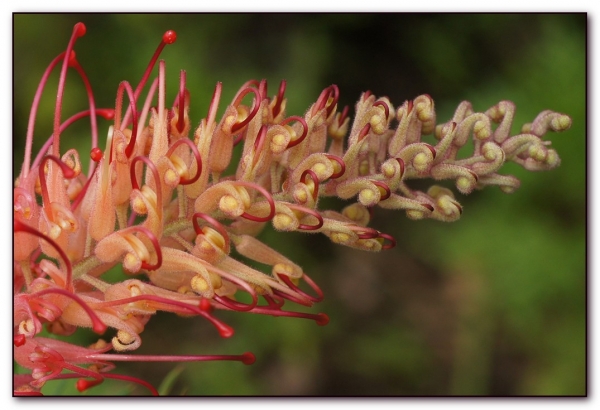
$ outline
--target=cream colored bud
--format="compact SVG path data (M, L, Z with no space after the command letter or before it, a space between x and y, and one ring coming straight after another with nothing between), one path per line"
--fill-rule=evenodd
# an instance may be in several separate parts
M319 179L320 180L324 180L328 175L328 168L325 163L318 162L311 167L311 170L316 174Z
M225 252L226 241L222 234L214 229L206 226L202 228L202 230L204 237L211 245L215 246Z
M140 343L139 339L127 332L123 330L119 330L116 336L111 340L113 347L114 351L121 351L134 350Z
M371 124L371 130L376 134L380 135L384 132L386 128L387 122L385 118L385 115L383 113L380 115L373 115L370 119L369 123Z
M297 229L298 225L298 221L294 219L287 214L279 213L274 216L272 223L275 229L281 231L293 231Z
M526 134L528 134L532 132L532 123L526 123L522 126L521 131L521 133Z
M62 230L59 225L56 224L52 222L48 221L49 229L48 233L47 234L50 238L54 240L58 238L61 234Z
M364 205L365 206L370 206L374 205L378 202L381 197L380 193L371 189L364 189L359 192L358 200L359 198L360 203Z
M366 207L359 203L355 203L345 207L342 211L342 215L350 219L358 224L358 225L365 226L367 225L370 219L370 214Z
M164 174L164 183L169 186L175 186L179 183L180 177L175 171L171 169L167 169Z
M428 195L435 199L440 198L443 196L447 196L451 198L452 199L454 199L454 194L451 190L441 186L437 185L432 185L427 191L427 195Z
M552 129L555 131L563 131L571 127L572 122L571 118L568 116L563 114L556 117L552 119L551 124Z
M406 213L407 217L414 220L419 220L425 218L426 215L425 212L418 210L410 209L406 211Z
M237 217L241 215L244 211L241 203L237 199L230 195L224 195L219 201L219 209L226 214L230 216Z
M374 239L367 239L365 240L359 240L357 241L357 245L360 245L361 248L365 250L374 250L374 249L378 242Z
M436 139L441 140L443 136L443 134L444 124L437 124L435 128L434 135Z
M19 334L22 334L28 336L33 336L35 332L35 327L34 322L30 319L25 320L21 321L18 327Z
M132 197L131 204L133 211L140 215L144 215L147 214L148 210L145 203L140 197L136 195L137 196Z
M456 179L456 185L458 190L463 193L467 194L471 192L474 188L474 182L470 179L464 176L461 176Z
M369 174L369 164L368 160L362 160L359 166L359 175L364 176Z
M341 113L336 113L334 119L328 128L328 132L331 138L337 140L341 140L344 138L348 131L350 119L349 116L345 118L341 126L339 124L339 120L341 117Z
M385 178L392 178L395 174L395 169L392 163L388 162L385 162L381 167L382 174L383 174Z
M533 144L529 146L528 152L529 156L537 161L541 162L545 160L546 156L546 150L544 146L542 145L537 144Z
M491 131L487 124L483 121L477 121L474 126L473 129L474 134L476 138L480 140L484 140L490 137L491 133Z
M296 202L300 204L305 204L308 200L308 196L309 198L306 187L307 188L304 184L297 184L293 192L293 197Z
M62 230L69 232L75 232L78 228L78 222L76 218L69 208L57 202L52 202L50 205L53 215L54 223L58 224Z
M210 288L206 280L200 275L195 275L191 280L190 285L192 289L193 290L197 293L202 294L209 290Z
M554 149L547 150L547 154L545 159L545 163L552 168L554 168L560 165L560 158L557 153Z
M516 188L516 187L508 185L501 185L500 188L504 193L510 194L515 192Z
M349 234L341 232L333 232L330 234L330 238L332 242L340 244L345 244L349 243L350 239L351 238Z
M142 263L138 256L135 255L131 253L127 253L124 258L123 263L123 268L127 271L134 273L139 271L141 268Z
M444 215L448 217L454 215L462 213L460 209L457 205L457 202L450 197L446 195L441 195L436 202L436 203L441 210Z
M413 159L413 166L418 172L422 172L426 171L429 165L430 161L428 156L424 153L418 153Z
M504 152L496 143L490 142L488 142L483 145L482 150L485 159L489 161L494 161L492 160L498 159L498 156L504 157Z
M275 274L282 274L286 275L292 279L292 281L296 281L301 275L301 273L297 275L294 269L291 265L282 263L278 263L274 265L272 270L274 275Z
M272 137L270 144L270 148L273 153L277 154L283 152L286 148L288 144L286 136L282 134L277 134Z

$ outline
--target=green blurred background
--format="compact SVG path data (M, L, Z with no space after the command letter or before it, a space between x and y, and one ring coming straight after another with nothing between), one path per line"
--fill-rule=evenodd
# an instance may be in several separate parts
M225 312L218 315L237 330L233 339L221 339L205 321L160 314L145 328L140 354L199 354L255 352L258 361L250 367L235 362L195 363L185 365L140 363L119 365L117 371L145 378L157 386L166 380L163 391L175 395L420 395L586 395L586 14L116 14L18 14L14 16L14 170L20 171L27 120L35 89L47 64L66 47L74 23L83 21L88 33L76 43L76 52L91 81L99 107L113 107L117 86L122 79L137 84L165 29L176 29L179 38L161 54L167 63L167 102L175 97L180 69L186 69L194 128L205 115L216 81L224 82L221 111L246 80L268 78L270 96L276 92L280 79L287 79L288 114L302 115L326 85L339 85L341 105L353 105L364 90L389 97L396 106L425 92L434 98L439 121L447 121L460 101L469 100L481 112L504 98L517 103L514 132L545 108L570 114L574 125L565 133L548 135L563 161L559 169L533 174L510 164L501 172L518 176L522 187L510 196L493 187L459 199L465 208L460 222L409 221L402 212L377 210L372 225L398 239L396 249L377 254L344 249L320 235L277 233L268 228L259 237L301 265L322 288L327 298L311 311L327 313L332 321L324 328L310 321ZM57 74L53 76L35 123L37 148L51 133ZM88 107L80 79L70 73L62 119ZM65 133L62 146L89 150L89 121L84 120ZM109 380L86 394L147 394L142 390ZM77 394L72 381L47 383L45 394ZM92 343L94 335L82 330L77 335L80 344ZM101 147L109 124L100 119Z

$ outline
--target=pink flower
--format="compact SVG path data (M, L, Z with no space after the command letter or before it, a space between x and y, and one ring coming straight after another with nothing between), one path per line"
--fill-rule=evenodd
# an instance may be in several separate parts
M505 100L483 113L476 113L468 102L461 103L450 121L437 125L433 98L424 94L395 108L386 97L378 98L367 91L358 99L352 124L346 107L338 111L339 89L334 84L324 89L303 117L286 115L286 81L282 81L276 94L269 98L266 80L245 82L218 121L216 115L221 97L221 84L217 82L207 115L193 132L188 114L191 95L186 86L186 72L181 70L179 91L170 109L165 102L166 62L158 61L158 76L150 77L162 49L176 40L175 31L167 31L136 88L124 80L118 87L115 108L96 108L91 86L73 50L77 39L86 33L85 25L77 23L65 51L52 61L41 80L32 106L23 165L14 189L14 267L15 271L14 328L15 361L30 371L30 376L15 375L16 394L35 394L49 380L80 377L77 386L82 391L112 377L139 383L157 392L144 381L111 373L116 361L179 361L236 360L250 365L255 359L251 353L229 356L131 355L141 344L144 326L158 310L210 320L222 337L233 336L233 329L214 316L220 310L311 319L321 326L329 322L327 315L287 310L286 301L309 307L323 299L323 292L300 266L255 238L268 222L281 232L323 233L334 242L366 251L381 251L396 245L393 236L368 227L371 209L377 207L404 210L409 218L455 221L463 211L451 190L433 184L426 192L410 189L406 182L410 179L452 180L463 195L492 184L510 193L520 185L516 178L497 173L505 161L513 161L530 170L548 170L560 165L559 156L541 137L549 130L560 131L570 127L570 117L545 110L517 135L509 135L515 107ZM53 134L32 162L31 150L38 103L51 71L59 65L61 70L55 109ZM87 174L83 173L79 151L60 149L60 133L83 116L91 118L91 163ZM88 108L60 123L68 68L75 68L88 92ZM109 326L117 331L110 342L102 340L88 348L39 336L44 323L50 332L67 336L79 327L90 327L101 335ZM109 284L102 275L117 264L128 274L145 274L145 280L133 279ZM329 196L354 201L340 212L320 209L318 199ZM98 146L98 115L111 122L103 150ZM231 250L271 268L268 274L235 259ZM469 138L474 141L474 153L460 160L456 154ZM235 146L240 146L241 158L234 172L229 172ZM435 146L421 141L422 136L433 133L438 141ZM141 92L148 81L151 87L144 97ZM246 303L238 300L241 293L247 293Z

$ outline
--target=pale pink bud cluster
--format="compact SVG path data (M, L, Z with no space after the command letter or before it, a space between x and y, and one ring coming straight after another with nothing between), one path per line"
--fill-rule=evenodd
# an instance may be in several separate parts
M334 85L327 87L302 117L286 115L286 82L282 81L277 93L269 98L266 81L249 81L242 86L220 119L215 118L221 97L221 84L217 83L207 115L193 132L189 115L190 98L184 70L180 74L180 88L171 107L165 101L165 61L158 62L158 75L151 80L151 72L163 47L177 39L174 31L167 31L136 89L125 81L118 86L115 109L96 108L91 86L72 49L77 38L85 35L85 26L78 22L66 50L49 65L38 88L31 111L24 163L14 189L14 325L15 361L32 372L28 375L14 375L17 394L37 394L47 380L78 377L77 387L84 390L108 378L136 381L156 392L147 382L111 373L116 361L174 361L237 360L250 365L254 360L252 353L230 356L142 356L128 353L141 346L144 327L157 310L202 317L211 322L223 337L230 337L234 330L212 315L216 309L311 319L324 326L328 316L284 309L285 300L308 307L321 300L324 294L300 266L255 238L268 223L278 230L326 234L333 242L375 252L395 246L393 237L368 226L374 206L404 210L409 218L454 221L463 211L451 190L434 184L425 193L411 189L407 183L410 179L452 180L463 195L489 184L511 193L520 184L516 178L497 173L505 161L515 161L530 170L548 170L560 165L558 155L542 137L548 130L566 130L572 122L568 116L545 110L516 136L509 135L516 107L505 100L483 113L474 112L469 102L461 103L450 121L437 125L433 99L424 94L395 108L387 98L364 93L356 104L354 121L350 121L347 107L338 111L339 89ZM49 74L57 66L61 67L53 134L32 163L31 150L37 106ZM79 151L60 152L60 133L77 119L91 117L92 161L87 175L83 174ZM90 108L60 123L67 68L75 68L88 90ZM38 336L44 324L51 333L68 336L79 327L88 327L101 334L109 327L117 331L111 341L102 340L88 348ZM118 283L107 283L102 274L117 265L130 274L145 273L145 280L131 279ZM319 198L334 196L351 202L341 211L319 209ZM112 120L103 151L98 145L96 116ZM233 258L231 250L270 267L270 272L262 272ZM458 159L457 152L471 139L475 148L470 156ZM435 134L436 146L420 141L427 134ZM235 149L242 151L239 163L231 164ZM241 292L249 295L244 303L239 301ZM141 93L149 81L149 91Z

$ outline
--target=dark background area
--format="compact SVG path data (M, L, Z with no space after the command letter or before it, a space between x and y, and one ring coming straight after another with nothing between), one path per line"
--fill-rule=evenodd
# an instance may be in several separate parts
M312 310L329 314L330 324L322 328L308 321L223 312L220 316L237 330L233 339L221 339L205 321L158 314L142 334L141 354L199 354L255 352L258 361L250 367L237 363L151 364L120 364L117 370L144 378L156 385L181 371L169 392L175 395L583 395L586 391L586 14L88 14L18 14L14 16L14 173L20 170L29 112L37 84L49 62L65 48L75 22L85 22L88 33L76 43L77 58L88 73L99 107L113 107L119 81L138 82L165 30L176 29L179 39L162 52L167 65L167 102L176 96L180 69L186 69L193 127L205 116L216 81L224 82L220 114L240 86L249 79L268 79L270 96L276 92L280 79L287 79L288 115L302 115L323 89L334 82L340 88L340 106L353 105L364 90L389 97L395 106L426 92L435 99L438 121L447 121L460 101L471 100L475 111L484 111L501 100L508 99L517 105L513 134L545 108L569 114L574 121L571 130L547 136L563 160L559 169L536 174L509 163L500 173L516 175L523 183L511 196L494 187L458 198L465 210L459 222L408 221L403 212L377 210L372 226L396 237L396 248L377 254L344 249L320 235L277 233L268 228L259 237L303 267L325 292L325 300ZM35 128L37 149L51 134L57 77L55 72L43 97ZM62 119L88 107L80 79L69 75ZM89 151L89 122L82 120L65 133L60 146ZM88 394L146 393L121 383L106 381ZM47 383L45 394L76 394L72 381ZM93 335L84 331L77 333L82 345L93 341ZM109 124L100 120L101 147ZM331 200L322 204L341 209L340 203Z

